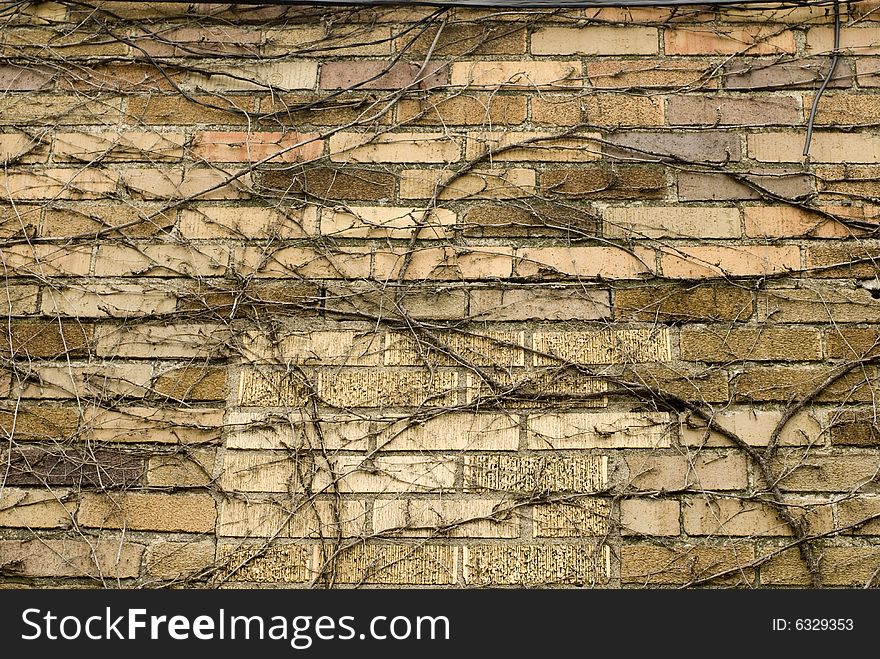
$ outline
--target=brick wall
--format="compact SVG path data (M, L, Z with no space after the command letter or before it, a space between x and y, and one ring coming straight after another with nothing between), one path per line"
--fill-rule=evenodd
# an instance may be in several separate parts
M832 7L532 10L264 7L175 3L0 3L0 256L4 315L0 346L0 578L5 585L418 586L859 586L875 583L880 569L878 380L880 175L880 25L875 1L842 5L841 58L818 105L810 158L801 156L811 102L830 66L834 20Z

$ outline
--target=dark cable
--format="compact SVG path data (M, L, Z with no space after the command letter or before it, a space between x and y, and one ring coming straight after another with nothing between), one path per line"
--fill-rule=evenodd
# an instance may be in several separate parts
M810 148L815 119L819 102L837 67L839 58L840 36L840 9L839 0L834 5L835 26L834 31L834 40L833 55L830 68L815 96L813 100L811 111L808 120L803 156L808 156Z

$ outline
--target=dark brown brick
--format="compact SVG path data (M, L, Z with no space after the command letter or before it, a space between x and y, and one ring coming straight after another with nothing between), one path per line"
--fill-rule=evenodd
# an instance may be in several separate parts
M720 163L732 161L737 163L741 158L741 148L739 136L727 132L711 131L696 131L692 132L621 132L612 134L608 138L610 145L604 147L609 156L629 158L636 156L643 158L682 159L687 161Z
M498 204L484 204L469 209L464 216L463 225L463 235L469 237L561 237L576 238L588 235L596 235L598 228L597 216L589 210L564 203L540 202L526 203L512 202L504 205Z
M829 424L829 435L833 445L850 446L862 446L867 447L880 445L880 418L873 408L851 410L845 409L835 413Z
M82 356L88 354L94 331L93 325L70 322L60 322L55 321L35 322L12 322L7 328L6 335L0 343L0 355L20 358L43 357Z
M125 452L105 449L64 448L57 444L54 449L46 449L31 447L14 450L8 459L8 469L5 481L7 485L84 485L107 488L121 488L136 484L145 470L145 459Z
M288 194L304 193L313 197L333 199L351 199L375 201L395 197L396 177L392 174L368 169L349 167L338 169L326 167L315 167L304 170L267 171L262 174L262 185L272 191L279 191Z
M691 327L682 328L681 339L681 354L683 360L713 363L724 363L741 360L754 361L813 361L822 359L821 335L818 329L780 327L773 326L756 329L732 328L727 326Z
M354 87L358 89L392 89L397 90L409 87L419 90L429 90L446 84L448 77L448 65L444 63L430 62L425 66L415 63L365 60L326 62L322 65L320 83L321 89L346 89Z
M194 400L226 400L226 369L217 367L185 367L168 371L159 376L152 385L156 393L179 401Z
M641 165L628 166L624 165L584 165L576 168L561 168L551 169L541 174L540 183L543 192L556 194L568 198L608 199L612 200L635 199L659 199L665 196L667 187L665 169L659 166Z
M804 118L796 98L785 96L775 96L764 98L726 98L714 96L695 96L675 95L668 98L667 107L667 122L671 125L705 125L709 126L724 125L796 125L804 122Z
M827 58L822 57L783 62L749 58L735 58L726 63L723 69L724 84L725 88L741 90L813 88L823 81L827 73L830 62ZM829 84L833 88L843 88L852 86L852 74L851 65L841 57Z
M755 200L764 198L763 190L775 196L787 199L795 199L813 194L812 178L808 175L782 171L773 172L769 170L765 173L755 174L742 174L742 181L730 175L717 173L682 172L678 175L678 195L681 200Z
M717 284L689 288L674 286L650 286L615 290L614 298L615 319L620 320L630 320L668 322L712 320L721 320L745 322L753 316L752 293L740 287Z

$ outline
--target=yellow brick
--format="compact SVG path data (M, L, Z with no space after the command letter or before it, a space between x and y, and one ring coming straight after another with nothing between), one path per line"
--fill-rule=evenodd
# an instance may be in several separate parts
M401 172L400 185L400 198L405 199L422 199L435 197L440 200L479 199L506 199L527 197L535 194L536 172L532 169L511 167L490 170L472 169L461 175L443 169L408 169Z
M390 423L382 426L377 435L377 446L379 450L407 451L468 450L514 451L518 448L519 438L519 428L517 418L508 414L486 413L473 414L474 413L446 413L424 420L412 419L407 417L395 423Z
M216 519L216 504L209 494L176 494L142 493L108 494L84 493L77 514L77 522L85 527L108 528L123 528L131 530L197 532L213 533Z
M217 557L222 563L217 575L218 579L239 582L293 583L306 581L310 578L309 565L311 547L307 545L284 544L265 547L262 543L255 545L221 544L217 549Z
M0 550L4 563L15 566L17 574L24 577L87 577L105 579L138 577L144 546L115 539L102 539L76 540L36 538L31 540L0 540Z
M584 364L620 364L642 362L666 362L671 360L671 336L668 329L641 329L625 330L621 329L595 332L536 332L533 337L534 349L539 353L545 353L552 356L534 354L534 366L558 365L560 361Z
M211 323L204 324L134 325L98 325L95 334L95 354L100 356L137 357L203 357L216 356L223 351L223 343L227 338L221 326Z
M533 132L472 132L467 135L466 158L471 159L483 156L492 151L487 157L489 161L586 162L601 159L601 147L597 141L601 137L595 133L585 133L580 135L562 138L556 137L553 133Z
M466 456L464 476L466 487L471 490L486 490L503 492L594 492L604 488L608 480L608 460L606 456L588 457L544 457L497 455Z
M445 209L431 209L383 207L343 207L321 210L321 234L333 238L393 238L408 239L415 237L422 239L437 239L450 237L450 230L457 220L456 212Z
M170 312L176 309L177 297L173 291L159 289L150 289L142 284L115 284L113 285L91 285L87 287L67 286L55 286L46 289L42 296L41 307L42 313L53 316L94 317L113 317L120 318Z
M206 200L238 199L249 197L247 189L250 184L250 177L246 174L231 181L232 175L218 169L196 168L185 170L145 168L141 169L124 169L119 173L123 184L131 194L148 199L182 199L191 197Z
M239 400L241 405L277 407L300 406L304 404L308 391L307 384L295 373L252 369L242 370L239 385Z
M738 238L741 234L739 209L735 208L638 206L639 207L608 207L603 214L603 232L605 236L619 238L656 238L660 237L685 238Z
M611 510L610 501L606 499L592 498L579 498L570 502L554 503L535 506L533 514L533 531L535 537L579 537L602 536L608 533Z
M456 566L457 548L440 545L378 545L374 544L366 545L359 543L333 558L333 578L336 583L351 584L420 585L450 585L456 582ZM323 563L317 559L317 547L315 563L319 567Z
M674 424L670 414L662 412L608 412L571 413L553 413L528 416L528 447L532 450L554 450L608 448L665 448L671 446Z
M458 374L447 372L412 371L370 372L348 371L342 372L320 374L318 384L318 394L327 404L340 408L363 407L403 407L426 406L430 407L455 405L458 397L459 383Z
M149 576L162 579L185 580L194 577L214 563L215 555L215 548L214 541L204 541L180 542L160 541L149 546L146 559L146 571Z
M253 363L263 362L308 365L356 365L363 366L380 365L382 358L381 335L374 331L353 332L339 331L293 331L280 329L271 335L263 332L249 332L242 337L242 351L244 358Z
M381 134L338 132L329 139L330 160L336 162L395 163L404 162L422 162L441 163L458 161L461 152L459 144L451 137L444 133L387 133Z
M149 161L178 159L182 157L185 137L182 133L166 133L135 131L114 131L97 133L55 133L53 151L56 159L87 162L116 161L131 161L144 160Z
M38 277L59 276L84 276L89 274L91 266L91 246L64 246L48 244L19 244L6 247L0 253L0 263L4 270L5 276L25 276L29 275Z
M334 538L340 535L347 537L363 535L364 530L367 504L363 501L316 501L298 500L283 502L248 502L235 499L228 499L221 503L217 527L218 536L258 538Z
M177 409L121 406L115 409L104 409L96 408L86 410L86 426L85 437L94 441L119 443L140 442L171 444L202 444L219 440L223 423L223 410L193 408Z
M675 536L680 535L680 506L678 501L658 499L623 499L621 503L621 534L626 535Z
M0 98L0 125L17 125L26 123L29 127L43 126L50 127L74 125L113 125L122 118L122 99L117 97L101 98L93 100L84 95L40 95L38 104L33 101L34 97L27 94L8 94Z
M228 429L226 448L233 449L293 450L311 449L338 450L366 450L372 423L352 417L334 417L324 416L316 423L304 410L294 409L276 413L242 412L229 412L225 424Z
M531 37L531 52L536 55L565 55L572 54L595 55L645 55L656 54L659 49L658 29L650 27L617 27L591 26L582 28L554 27L539 28Z
M73 524L73 518L77 505L75 499L68 490L24 489L5 486L0 493L0 527L33 528L70 528Z
M626 455L626 464L629 471L629 485L635 489L645 491L675 491L690 488L698 490L742 490L748 486L748 462L743 453L731 452L690 451L679 454L649 454L642 452L634 452Z
M566 402L575 401L582 407L607 407L607 398L603 395L607 390L607 381L601 378L585 377L578 373L559 373L555 369L516 377L493 374L499 386L499 390L493 391L489 384L471 373L466 376L467 402L473 403L480 399L514 409L525 408L546 408L548 400L554 402L561 400Z
M545 587L559 585L591 586L603 583L610 578L610 548L604 545L597 547L581 545L479 545L466 547L464 551L464 575L466 584L474 586L493 586L508 585Z
M703 497L695 497L683 504L684 531L690 535L712 535L745 536L763 535L790 536L794 533L770 505L737 499L710 499ZM830 506L827 502L812 502L801 499L787 502L800 505L788 508L794 516L807 522L810 533L825 533L833 528Z
M452 86L523 88L551 88L558 87L562 88L581 85L582 67L580 61L543 61L539 62L521 61L476 61L474 62L454 62L451 69L451 82Z
M847 25L846 29L840 30L840 49L847 53L862 55L880 55L880 27L875 23L870 25ZM834 49L834 28L826 26L810 27L807 33L807 37L805 49L807 53L828 53Z
M514 538L519 536L519 521L509 504L497 499L472 499L464 500L442 499L376 499L373 511L373 532L392 535L396 537L463 537L467 538L480 537Z
M426 365L449 366L460 365L462 361L481 366L524 366L524 351L519 346L524 345L524 332L513 332L486 331L478 334L443 332L432 335L437 344L427 338L396 332L385 333L385 354L384 365L389 366L417 366Z

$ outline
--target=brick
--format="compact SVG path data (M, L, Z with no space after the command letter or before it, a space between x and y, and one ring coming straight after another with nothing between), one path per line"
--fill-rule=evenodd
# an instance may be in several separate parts
M204 205L193 208L181 209L178 228L183 239L263 239L276 237L280 239L303 238L316 232L317 222L317 211L315 207L275 209L245 206L221 207Z
M31 172L4 172L0 177L0 189L4 190L5 195L10 201L27 200L80 199L96 198L116 191L118 176L116 172L96 168L79 169L48 168Z
M558 492L595 492L605 488L608 478L607 457L583 457L487 455L472 455L465 458L464 480L466 489L476 491L485 491L519 493Z
M457 402L458 392L461 387L457 374L449 372L409 371L398 370L386 372L357 372L353 371L323 374L319 377L318 394L325 403L334 407L344 408L359 407L432 407L453 405Z
M457 219L455 212L447 209L425 209L409 207L380 207L346 206L341 208L321 209L320 224L322 235L335 238L396 238L409 239L413 237L424 239L437 239L449 237Z
M525 375L509 374L497 370L493 375L496 385L485 382L472 375L467 375L467 403L499 405L510 409L533 408L545 408L549 405L555 405L577 401L580 407L607 407L607 383L604 379L592 377L584 377L574 372L561 372L557 369L550 369Z
M608 143L604 148L607 154L614 157L629 158L636 156L641 160L653 161L667 159L714 163L738 162L741 158L741 149L739 137L726 132L711 131L658 133L648 132L618 132L608 136Z
M237 250L234 260L234 269L241 276L280 279L368 279L371 274L372 251L369 247L359 246L348 246L337 249L318 249L314 247L305 247L291 246L268 249L261 247L245 247ZM381 268L377 262L377 271Z
M810 148L810 159L815 162L850 163L880 163L880 137L861 134L833 133L815 132L812 137ZM801 134L779 133L761 133L749 135L748 140L749 155L754 159L765 162L802 162L804 142Z
M221 367L184 367L168 370L160 374L153 382L153 389L156 394L178 400L226 400L226 369Z
M875 301L870 292L866 289L847 284L811 282L808 288L785 289L772 289L758 294L758 320L769 320L776 323L827 323L833 321L838 323L853 322L880 322L880 302Z
M724 65L723 70L724 87L728 89L745 90L789 90L797 88L808 88L813 89L824 81L830 64L827 58L799 58L793 61L780 61L776 59L760 60L750 58L744 59L735 58ZM851 87L853 80L851 64L845 60L839 60L828 86L832 88Z
M796 52L794 32L772 24L751 26L743 28L720 27L700 28L679 28L664 30L665 54L670 55L773 55Z
M744 288L725 284L714 284L710 286L700 285L690 287L668 286L650 286L615 290L615 317L619 320L626 319L663 322L711 320L746 321L753 316L751 292Z
M4 486L0 500L0 527L37 529L68 528L72 526L72 516L77 508L68 490L24 489Z
M678 197L682 200L705 200L720 201L747 199L762 200L767 196L797 200L814 194L813 180L811 176L780 170L772 170L768 169L747 174L718 174L681 172L678 177ZM779 207L780 215L788 210L796 211L796 208ZM743 210L747 213L752 208L747 206Z
M841 30L839 48L845 54L868 55L880 55L880 28L875 25L854 25L845 30ZM834 28L826 26L817 26L807 29L805 50L808 54L829 53L834 49Z
M555 27L543 27L533 32L531 40L531 52L536 55L568 55L572 54L591 55L656 55L659 47L658 29L650 27L618 27L590 26L581 28Z
M248 369L242 371L240 376L239 393L239 401L242 406L260 406L275 407L300 406L304 404L308 393L308 386L296 372L290 373L282 371L271 371L264 369Z
M875 87L880 86L880 60L869 58L860 58L856 60L857 81L860 87Z
M549 279L570 276L580 279L590 278L607 279L638 279L650 274L654 269L654 255L652 250L636 248L631 252L626 252L614 247L572 247L534 248L526 247L516 251L515 267L517 276Z
M834 453L830 454L821 454L809 449L791 448L779 452L773 466L779 477L777 483L782 491L795 492L853 492L866 488L872 488L877 472L877 458L872 456Z
M682 507L685 534L694 535L753 536L759 535L792 536L793 532L772 507L766 504L747 500L720 498L694 497L684 502ZM803 502L797 507L789 507L790 513L806 524L810 533L826 533L834 527L829 503Z
M77 521L81 526L101 528L123 528L131 530L144 530L178 532L213 533L216 519L216 504L209 494L185 494L129 493L112 496L96 493L84 493L77 514Z
M464 548L464 576L466 584L472 586L489 586L510 585L523 587L539 585L543 587L560 585L588 586L606 582L610 577L610 552L607 546L592 547L580 545L472 545Z
M209 74L189 72L180 86L186 91L203 92L252 91L275 89L281 91L293 89L314 89L317 81L318 69L317 62L302 60L297 61L281 60L271 60L247 64L216 66Z
M174 291L149 288L143 284L114 285L91 285L88 290L77 287L50 287L45 290L41 302L41 312L46 315L79 317L83 318L140 316L173 311L176 305L176 296Z
M89 353L94 334L94 326L89 324L52 321L54 322L19 322L7 324L6 335L0 346L0 355L23 358L40 357L82 356Z
M844 125L864 125L873 126L880 123L880 98L873 94L852 94L836 93L832 94L823 94L817 107L815 124L837 127ZM807 97L804 102L806 106L813 103L813 98Z
M611 237L627 238L686 237L715 238L736 238L741 235L739 210L735 208L638 206L639 207L608 207L603 216L604 235Z
M569 95L545 94L540 97L535 97L530 100L532 122L536 124L548 124L552 126L576 126L582 122L585 109L583 99L577 97L573 98Z
M686 544L678 544L661 547L647 544L626 544L620 549L621 582L640 585L644 587L664 585L685 585L698 581L707 580L712 583L729 583L745 586L751 585L755 572L747 567L754 559L754 548L749 545L718 546ZM712 578L730 570L730 575Z
M33 245L22 243L5 248L0 257L0 261L7 276L33 276L37 277L56 276L84 276L89 274L91 267L92 249L88 246L72 246L65 248L56 245L46 244L39 244Z
M808 586L812 583L811 578L803 559L797 548L784 550L761 563L760 568L760 581L762 585L771 585L775 586L794 585Z
M56 161L67 161L91 163L109 161L154 161L179 160L183 155L185 136L181 133L164 133L140 131L114 131L97 133L56 133L53 142L53 152Z
M443 133L387 133L381 134L338 132L331 136L329 143L330 160L336 162L364 162L368 163L427 162L440 163L457 161L460 156L460 146L455 140Z
M832 244L811 246L806 251L806 265L812 277L819 278L846 278L850 277L863 278L870 278L876 275L876 261L878 254L878 248L873 245L861 243L839 241Z
M466 237L555 237L566 238L596 235L598 231L598 218L591 213L568 203L564 200L556 201L527 201L502 204L494 203L479 204L468 208L462 221L462 234ZM570 173L578 174L573 169L558 173L566 179ZM560 181L558 188L564 187L565 183ZM546 176L554 176L552 169ZM651 194L643 190L638 190L642 194ZM627 189L620 192L626 195Z
M200 573L213 565L215 558L215 546L213 541L197 541L183 542L161 541L150 545L146 558L146 574L154 578L186 581L199 576Z
M621 503L621 531L623 535L672 536L680 535L680 506L678 501L668 500L640 499L623 499Z
M216 449L194 449L169 455L154 455L149 458L146 473L146 484L150 487L167 487L176 488L207 487L212 484L216 457Z
M444 499L377 499L373 509L373 532L400 537L436 537L493 538L514 538L519 536L519 519L505 508L505 502L497 499L470 499L466 500Z
M665 171L663 167L638 165L633 166L621 165L584 165L575 169L563 168L549 168L541 176L541 187L544 191L570 199L591 199L608 200L628 199L639 200L663 198L666 194L667 184Z
M4 573L10 576L33 577L79 577L123 579L138 576L144 548L139 545L112 539L88 541L36 538L29 540L0 540L0 553L3 557Z
M334 200L343 199L354 199L376 201L389 199L395 195L397 177L389 173L355 167L347 167L340 169L325 167L311 167L301 171L267 171L262 176L262 185L267 188L283 191L286 195L290 195L303 192L310 196Z
M223 25L200 25L196 27L181 27L166 29L156 32L145 30L143 34L137 34L131 38L134 49L139 53L155 57L220 57L238 54L257 56L260 50L261 33L250 29Z
M179 200L191 198L206 200L240 199L248 197L249 176L247 175L232 180L232 175L220 170L199 168L185 170L177 169L161 169L146 168L142 169L124 169L120 171L121 184L133 196L145 199L158 199Z
M757 238L794 238L798 237L821 238L843 238L851 235L852 230L841 223L822 215L798 208L783 206L745 206L743 212L746 236Z
M474 95L430 96L426 99L402 99L397 104L397 120L408 125L443 126L450 125L517 125L523 123L527 116L527 98L523 96L501 96L486 94L472 94Z
M606 127L633 126L661 126L664 122L664 114L662 100L648 96L627 96L615 94L591 94L584 99L587 124Z
M79 411L75 408L61 407L50 407L46 405L32 406L25 406L17 405L15 409L5 410L0 410L0 430L15 441L28 440L63 440L73 437L79 425L80 417Z
M512 249L505 247L464 247L428 247L411 250L397 248L375 253L374 277L382 281L398 279L407 280L443 280L447 281L504 279L511 277L513 266Z
M784 328L771 326L758 329L719 327L698 328L694 327L683 328L681 335L681 355L683 360L713 363L725 363L742 360L751 361L813 361L822 359L821 335L817 330L804 328Z
M365 501L333 501L319 500L302 503L263 502L229 499L221 503L217 526L218 536L258 538L318 538L359 536L364 533L367 505Z
M476 320L497 321L514 321L540 319L551 320L598 320L610 317L610 296L608 291L585 289L581 286L569 287L560 285L552 287L523 286L519 288L503 289L478 289L470 292L470 316Z
M873 165L863 165L843 164L845 165L824 166L818 165L814 168L817 178L820 195L835 201L839 201L841 197L850 196L858 198L875 197L880 189L880 167ZM864 213L863 218L867 220L869 225L876 223L876 210L871 205L855 212L856 219L860 213Z
M10 133L6 134L0 133L0 162L4 167L14 163L33 162L46 162L48 151L40 139L35 139L25 134Z
M686 489L701 490L741 490L748 486L748 461L742 453L700 451L677 455L646 455L642 453L631 453L627 455L626 461L629 472L629 486L637 490L646 491L674 491Z
M20 316L33 314L37 311L39 290L37 286L21 285L10 285L6 284L4 288L4 293L0 301L0 308L6 316Z
M418 90L430 90L444 85L448 77L448 65L441 62L415 63L407 62L351 60L323 62L321 69L320 85L321 89L372 89L395 90L411 89Z
M112 449L85 450L77 448L48 448L32 446L12 450L5 456L6 470L4 481L10 485L88 485L116 489L131 486L141 480L145 466L144 459L128 453Z
M667 120L670 125L706 125L710 126L725 125L789 125L803 123L803 116L798 98L787 96L779 96L740 98L727 98L712 96L670 96L667 101Z
M406 46L406 51L414 55L426 55L431 51L435 56L486 55L517 55L526 53L527 30L515 24L499 24L489 23L483 20L474 24L450 22L444 25L438 36L438 28L431 27L424 30L414 39L408 34L398 38L395 48L400 49Z
M462 361L482 366L523 366L525 361L522 347L524 343L524 332L485 331L478 334L445 332L432 334L432 341L426 336L393 332L385 333L385 346L384 366L420 366L424 365L449 366L461 365Z
M407 169L402 171L400 178L400 198L405 199L416 199L435 198L440 201L466 199L502 199L529 198L535 194L536 184L536 174L533 169L514 167L491 169L471 169L463 174L441 169Z
M527 420L527 441L529 450L544 450L644 448L670 448L674 432L673 420L667 412L609 412L549 413L529 416Z
M738 397L743 400L758 401L788 401L810 395L818 391L820 387L835 371L832 367L805 366L799 367L766 366L748 368L736 379L735 386ZM876 395L876 386L877 372L872 368L866 367L858 372L851 372L836 380L818 393L816 400L822 402L868 402Z
M688 279L727 277L760 276L797 271L800 267L800 249L796 246L766 246L758 245L737 247L715 246L678 246L674 253L662 253L661 258L661 265L664 277Z
M22 66L12 63L0 65L0 90L5 92L24 91L40 91L51 87L54 76L53 71L47 67Z
M451 67L450 84L454 86L465 86L469 88L540 89L549 89L581 86L582 64L578 61L475 61L473 62L454 62Z
M533 531L535 537L565 538L572 537L602 537L608 533L611 516L610 500L598 498L580 498L569 503L553 503L534 506L533 512Z
M377 449L389 451L514 451L518 449L520 429L517 417L502 413L461 413L453 412L431 417L425 420L404 418L396 422L386 421L377 434Z
M192 144L192 156L196 159L202 159L208 162L250 162L264 161L289 163L315 160L322 156L324 145L318 133L244 132L212 131L202 131L195 133Z
M123 56L127 54L128 47L124 40L109 38L101 34L72 27L62 30L39 27L18 27L4 35L4 51L11 54L50 57L71 57L88 55L93 56Z
M845 533L859 535L869 535L874 536L880 534L880 520L877 515L880 511L880 500L876 496L849 498L837 503L839 526L847 529Z
M832 445L847 445L869 447L880 445L880 431L873 409L857 409L846 409L833 411L829 414L827 422L828 430Z
M223 331L220 326L212 324L197 325L176 323L165 325L141 325L121 326L105 325L99 326L95 336L95 354L100 356L141 357L204 357L217 356L225 351L222 344Z
M585 364L614 364L638 362L671 361L671 337L667 329L661 328L656 330L626 329L594 332L535 332L533 336L534 360L534 366L545 366L557 364L561 361Z
M173 226L176 218L176 211L163 209L160 205L133 206L129 204L114 203L108 204L103 203L75 202L71 207L47 206L44 213L40 233L43 237L60 238L81 237L85 238L129 236L133 238L142 237L152 237Z
M441 545L413 545L365 544L359 543L339 554L334 561L333 580L338 583L354 584L405 585L450 585L456 583L457 550L453 547Z
M880 328L853 328L838 326L826 332L826 340L828 357L832 359L855 359L876 354L880 339Z
M824 547L820 557L820 576L823 586L869 587L874 581L880 564L880 554L872 547ZM761 582L770 585L811 585L810 577L796 549L790 549L769 560L761 569Z
M95 259L94 275L103 277L120 276L199 277L217 275L221 275L225 272L229 257L229 251L227 247L211 245L198 245L151 244L139 246L102 245L98 247Z
M373 27L368 25L348 24L334 24L311 27L286 26L282 29L272 29L266 30L262 53L269 55L289 55L292 51L301 56L319 56L330 57L346 55L385 55L391 53L392 33L389 27Z
M264 332L248 332L242 336L242 356L250 362L258 363L262 362L307 365L332 365L343 366L347 365L378 366L382 361L381 333L370 330L359 332L329 330L325 331L318 330L306 332L279 328L271 334Z
M90 440L120 443L129 443L204 444L219 440L223 421L223 410L190 408L177 410L164 408L159 409L142 407L121 406L112 410L95 408L86 417L86 426L83 434Z
M58 126L79 125L113 125L122 118L121 98L85 98L81 95L41 95L37 104L30 95L12 94L0 98L0 125L20 125L32 128L39 126L53 129Z
M586 162L600 159L601 155L597 141L599 137L596 133L588 133L560 138L552 133L532 132L503 132L468 132L466 147L466 159L485 157L491 161L512 162L534 161L543 162Z
M367 450L372 427L371 422L353 417L324 417L317 423L302 412L290 412L286 414L267 412L229 412L227 418L228 433L226 444L227 449L300 450L319 448L333 451L340 450Z
M311 547L307 545L286 544L267 546L263 543L252 545L235 544L218 544L217 557L221 565L215 577L233 582L290 583L304 582L310 579L309 564L311 553Z
M26 377L16 378L14 391L12 397L20 395L24 398L56 398L105 397L109 395L124 397L141 397L146 394L152 368L148 364L126 363L119 361L99 364L43 363L36 365L31 365Z
M726 402L729 397L729 386L727 374L714 369L695 368L679 363L648 363L631 365L625 368L622 377L628 384L626 388L645 388L686 400L703 403L714 402Z
M188 94L187 97L154 95L146 96L133 96L128 99L126 116L128 123L162 126L169 125L220 124L227 125L248 125L252 122L250 115L255 109L254 95L230 97L226 99L211 95Z
M664 59L608 60L599 60L587 63L587 74L593 87L601 89L620 89L631 88L646 89L679 88L697 85L712 89L716 84L709 78L715 65L708 65L704 62L663 58Z
M259 113L256 118L265 125L273 127L283 126L299 131L303 124L336 127L352 123L385 125L393 123L393 108L389 107L382 92L368 92L339 90L330 95L324 92L311 92L277 93L259 97Z
M782 418L783 412L779 410L764 410L741 406L732 406L727 409L715 412L711 417L715 424L737 435L740 439L753 446L766 446L774 430ZM814 413L803 412L797 414L787 422L779 437L779 445L811 445L821 441L823 429ZM682 416L681 441L684 446L709 447L728 447L735 446L733 442L715 431L707 431L707 422L692 414L687 414Z

